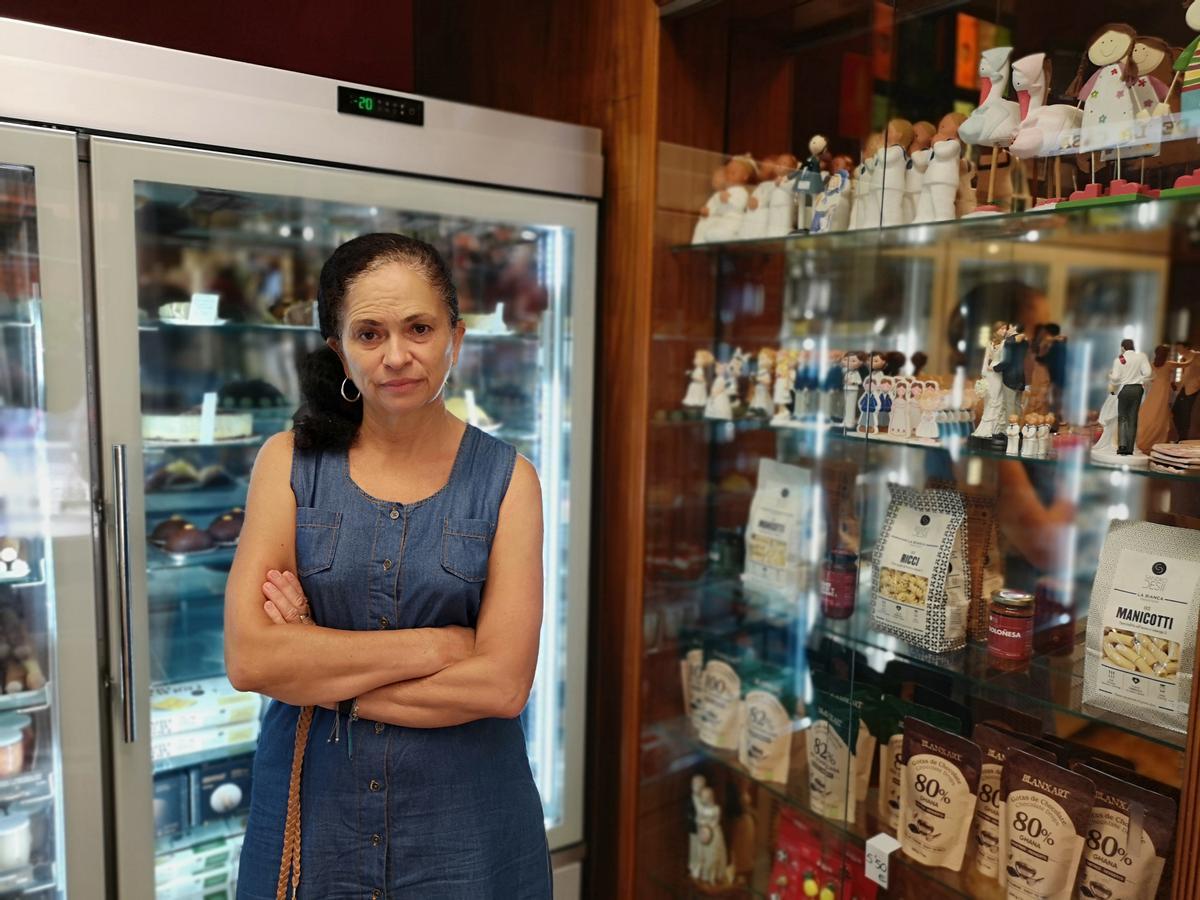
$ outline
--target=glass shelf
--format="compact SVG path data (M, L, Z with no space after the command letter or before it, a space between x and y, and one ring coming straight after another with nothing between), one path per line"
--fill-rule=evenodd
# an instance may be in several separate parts
M674 253L802 254L847 253L873 256L889 249L931 247L947 241L1039 242L1052 245L1077 245L1096 234L1163 231L1164 241L1169 235L1168 226L1173 218L1195 211L1200 204L1200 192L1164 196L1157 200L1136 199L1099 206L1064 206L918 224L910 224L825 233L797 233L782 237L675 245L671 248Z
M191 489L148 492L145 496L145 511L151 515L164 515L201 511L225 510L233 507L244 506L248 490L248 479L238 479L235 485L210 488L197 487Z
M241 755L254 753L257 746L257 735L255 740L240 743L230 744L186 754L157 759L153 760L153 770L155 774L191 767L210 761L237 757Z
M0 695L0 712L17 712L28 713L40 711L49 708L49 701L51 685L47 683L43 688Z
M252 435L244 437L207 443L195 442L148 440L143 440L143 447L146 452L184 451L200 449L240 448L259 445L267 437L263 435Z
M0 805L36 803L53 798L53 791L51 781L51 773L44 771L29 771L13 776L0 779Z
M797 745L803 748L803 731L797 730L793 735L793 763L787 785L755 779L737 761L736 754L715 749L705 745L690 733L685 718L652 726L660 738L677 746L684 746L698 759L718 765L738 777L752 782L814 825L848 839L857 846L865 846L866 840L883 830L876 818L877 792L872 787L865 800L857 803L855 820L844 822L822 817L811 811L804 767L797 764ZM934 883L952 896L973 900L1001 900L1004 894L997 883L977 873L971 863L974 856L970 844L964 858L963 870L959 872L927 867L908 858L899 850L891 856L892 865L924 883ZM800 749L799 758L804 758Z
M171 553L151 544L147 549L147 569L151 571L197 567L227 567L231 564L236 548L217 546L210 549L185 553Z
M862 437L845 433L841 426L834 423L800 422L788 427L772 426L766 418L744 418L724 421L695 418L673 417L668 414L653 417L650 424L657 428L692 428L699 430L698 426L707 426L708 439L726 442L745 432L775 431L782 437L801 435L819 435L831 440L865 446L869 451L881 448L904 448L937 453L947 453L955 463L964 458L992 459L1052 468L1084 469L1174 481L1200 481L1200 472L1194 475L1184 475L1158 471L1148 467L1118 466L1092 462L1085 446L1067 447L1045 457L1027 457L1012 455L985 448L965 437L948 437L935 444L922 443L877 436Z

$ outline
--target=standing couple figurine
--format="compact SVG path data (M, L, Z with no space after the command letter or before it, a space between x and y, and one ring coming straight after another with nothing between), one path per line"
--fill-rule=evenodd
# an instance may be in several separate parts
M992 337L986 349L977 391L985 396L984 411L980 422L973 433L974 437L987 440L1004 435L1006 423L1021 413L1020 398L1025 390L1025 361L1029 346L1021 326L1004 322L998 322L993 326Z
M1138 417L1145 390L1144 386L1152 377L1152 370L1146 354L1136 350L1132 339L1123 339L1121 349L1114 361L1108 377L1109 395L1101 410L1099 419L1103 429L1101 437L1091 451L1092 460L1104 463L1140 466L1147 465L1148 457L1137 449L1135 442L1138 429Z

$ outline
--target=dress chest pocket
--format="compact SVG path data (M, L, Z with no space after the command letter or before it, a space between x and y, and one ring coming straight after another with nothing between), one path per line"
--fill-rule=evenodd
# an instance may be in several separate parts
M445 570L466 581L476 583L486 580L491 542L494 530L493 523L480 519L447 517L444 522L442 545L442 565Z
M328 569L332 566L340 528L342 512L308 507L298 507L296 511L296 547L297 575L303 577Z

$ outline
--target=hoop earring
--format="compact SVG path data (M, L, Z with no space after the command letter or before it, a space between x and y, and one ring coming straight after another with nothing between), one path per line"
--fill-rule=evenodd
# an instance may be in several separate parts
M361 392L356 387L357 395L353 398L347 396L346 388L347 384L354 384L348 378L344 378L340 388L340 394L345 401L349 403L354 403L361 399Z

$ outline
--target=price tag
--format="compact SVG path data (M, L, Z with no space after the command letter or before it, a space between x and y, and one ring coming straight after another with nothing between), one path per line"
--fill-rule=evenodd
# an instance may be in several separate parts
M217 412L218 396L217 392L206 392L203 396L200 417L199 442L203 444L212 444L215 440L215 428Z
M194 293L191 297L188 320L189 324L202 325L208 325L215 324L218 319L219 295L210 293Z
M892 852L900 848L900 843L893 837L885 833L880 833L867 841L865 847L866 851L865 866L866 875L869 879L885 889L888 887L889 858Z

